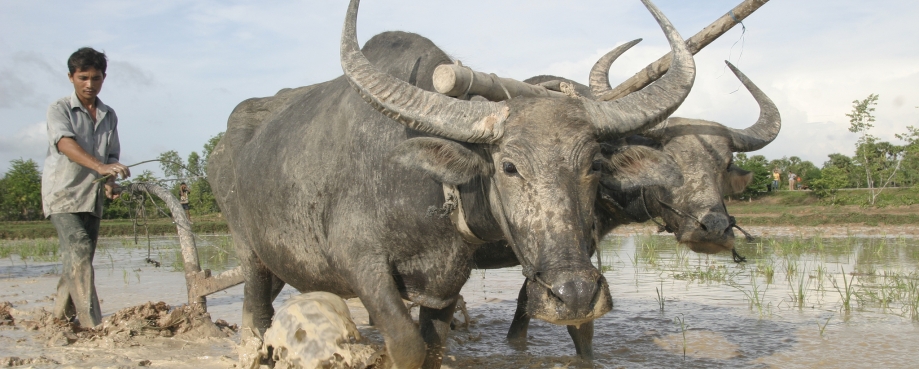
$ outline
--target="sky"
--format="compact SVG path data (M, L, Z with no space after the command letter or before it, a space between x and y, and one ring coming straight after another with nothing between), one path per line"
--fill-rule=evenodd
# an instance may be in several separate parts
M0 173L5 173L14 159L34 159L41 167L48 148L44 116L50 103L74 91L67 78L66 58L79 47L88 46L104 51L109 59L108 75L99 98L118 112L123 164L131 164L155 158L161 153L175 149L183 158L193 151L200 153L207 140L225 130L227 118L237 104L248 98L271 96L283 88L306 86L341 76L339 42L347 0L262 1L164 0L156 1L88 0L80 3L49 1L3 1L0 25ZM853 101L879 94L874 135L899 144L894 135L919 124L919 27L915 26L919 2L908 0L772 0L696 55L697 76L692 92L674 116L705 119L742 129L754 123L759 113L756 103L722 62L729 59L775 101L782 115L782 130L774 142L755 153L773 159L794 155L821 166L831 152L852 155L858 135L847 131ZM590 69L597 59L619 44L638 38L645 39L613 64L610 79L615 86L670 50L662 32L639 0L525 1L478 0L448 1L363 0L358 19L358 37L361 44L377 33L393 29L423 34L450 55L477 70L520 80L545 73L586 83ZM739 4L742 0L660 0L655 2L686 39ZM136 175L145 170L161 173L156 162L131 169Z

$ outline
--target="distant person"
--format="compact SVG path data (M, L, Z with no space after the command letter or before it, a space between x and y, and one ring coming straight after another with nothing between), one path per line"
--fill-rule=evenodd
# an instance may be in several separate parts
M772 174L773 178L771 190L773 191L778 190L779 187L780 175L778 168L775 168Z
M788 180L789 186L789 190L794 191L795 189L796 180L797 176L794 173L790 172L789 171Z
M796 176L796 189L803 189L802 180L803 179L799 176Z
M92 265L103 208L103 196L116 199L120 190L115 177L129 178L129 168L119 163L120 145L117 127L118 120L114 110L97 98L106 76L107 60L105 54L84 46L68 58L68 77L74 88L73 93L52 103L47 112L47 132L49 145L42 175L42 191L43 211L55 227L59 237L62 268L53 311L54 317L69 320L75 317L81 326L94 327L102 322L101 309L94 284L94 271ZM102 176L108 176L104 183L93 183Z
M191 221L190 213L189 210L189 194L190 192L185 182L180 183L179 195L180 203L190 223Z

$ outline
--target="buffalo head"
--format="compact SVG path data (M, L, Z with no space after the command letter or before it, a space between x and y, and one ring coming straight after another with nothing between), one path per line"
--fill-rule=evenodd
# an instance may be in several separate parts
M663 121L680 105L690 91L695 76L694 63L684 41L657 8L647 0L642 0L665 32L675 56L669 72L649 88L611 102L577 98L545 98L523 97L500 102L463 101L421 89L384 73L369 63L358 47L356 36L356 19L359 0L352 0L342 35L341 60L346 77L366 102L395 121L429 136L407 139L393 156L400 163L426 171L435 180L447 184L482 188L483 205L473 216L490 219L491 229L479 229L480 237L494 236L488 241L505 241L514 251L526 275L530 316L559 324L580 324L598 317L611 309L611 300L605 278L590 262L596 231L594 208L604 160L600 143L642 131Z
M753 151L760 149L775 139L781 127L780 115L776 106L765 94L742 73L731 64L726 63L760 105L760 116L756 123L745 129L734 129L712 121L671 117L640 135L650 139L676 161L682 170L684 181L680 187L657 187L640 194L641 211L661 215L678 240L696 252L711 253L734 249L733 218L729 216L723 202L723 196L742 192L752 180L752 173L733 165L733 153ZM612 90L608 81L608 70L614 60L638 41L634 41L616 48L599 60L592 70L590 80L592 93L598 98Z

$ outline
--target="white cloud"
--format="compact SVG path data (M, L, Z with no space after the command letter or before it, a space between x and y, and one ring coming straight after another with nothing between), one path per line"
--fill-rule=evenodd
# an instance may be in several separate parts
M6 168L11 157L42 157L47 143L25 144L32 122L43 120L49 102L72 91L66 79L66 57L80 46L91 46L108 52L111 71L101 98L118 111L125 162L137 162L171 149L185 155L200 148L208 138L224 130L227 117L238 102L250 97L271 95L280 89L321 82L339 76L338 45L346 1L269 2L165 0L151 3L110 0L92 0L84 7L75 8L64 2L10 2L0 14L0 124L6 132L17 131L0 139L0 172ZM718 121L733 127L744 127L757 119L757 105L725 67L722 60L729 58L776 102L783 116L783 128L778 139L758 153L771 158L796 155L819 164L832 152L852 153L855 136L846 130L852 100L879 93L877 136L890 140L908 125L919 125L919 51L909 43L919 37L913 18L919 11L918 2L901 0L878 2L841 0L828 7L826 2L770 1L744 21L747 30L740 44L741 27L734 28L697 55L697 84L677 115ZM660 30L638 0L596 0L576 2L470 0L457 8L454 3L401 0L364 0L358 26L361 43L382 30L403 30L422 34L472 67L518 79L549 73L586 83L589 70L600 56L622 42L641 37L645 40L621 57L610 72L613 86L669 51ZM736 0L683 1L663 0L654 1L687 38L736 5ZM104 20L91 21L74 28L73 19Z
M18 159L32 159L42 167L48 146L46 124L45 122L39 122L24 126L12 134L0 136L0 162L7 166L11 160ZM4 167L4 173L7 167Z

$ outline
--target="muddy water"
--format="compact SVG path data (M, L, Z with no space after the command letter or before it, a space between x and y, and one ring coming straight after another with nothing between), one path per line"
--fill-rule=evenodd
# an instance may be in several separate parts
M642 368L677 367L703 368L736 367L788 368L837 367L914 367L919 355L919 317L915 310L919 300L919 240L913 238L853 237L775 238L737 246L748 262L735 264L729 255L698 255L676 246L671 237L641 235L610 238L603 243L600 262L613 294L615 309L595 322L594 350L596 359L592 364L578 360L565 328L533 320L526 345L510 346L503 337L514 313L517 294L523 281L519 268L475 271L462 292L473 323L451 333L444 367L547 368L555 367ZM53 346L21 329L0 328L0 357L45 357L65 366L120 366L147 360L155 367L227 368L235 363L237 338L184 341L178 347L172 340L152 341L114 351L102 345ZM131 240L105 239L96 255L96 277L104 315L148 301L164 301L174 306L185 302L184 279L176 262L178 242L168 238L152 241L150 255L161 263L159 269L143 261L149 255L144 240L136 247ZM15 255L0 261L0 301L10 301L21 314L43 308L50 310L58 266L53 262L21 261ZM207 298L211 317L239 324L243 289L238 286ZM225 237L199 240L203 265L218 271L235 265ZM351 299L348 304L361 333L372 343L382 343L359 302ZM288 287L276 302L276 306L297 292Z

